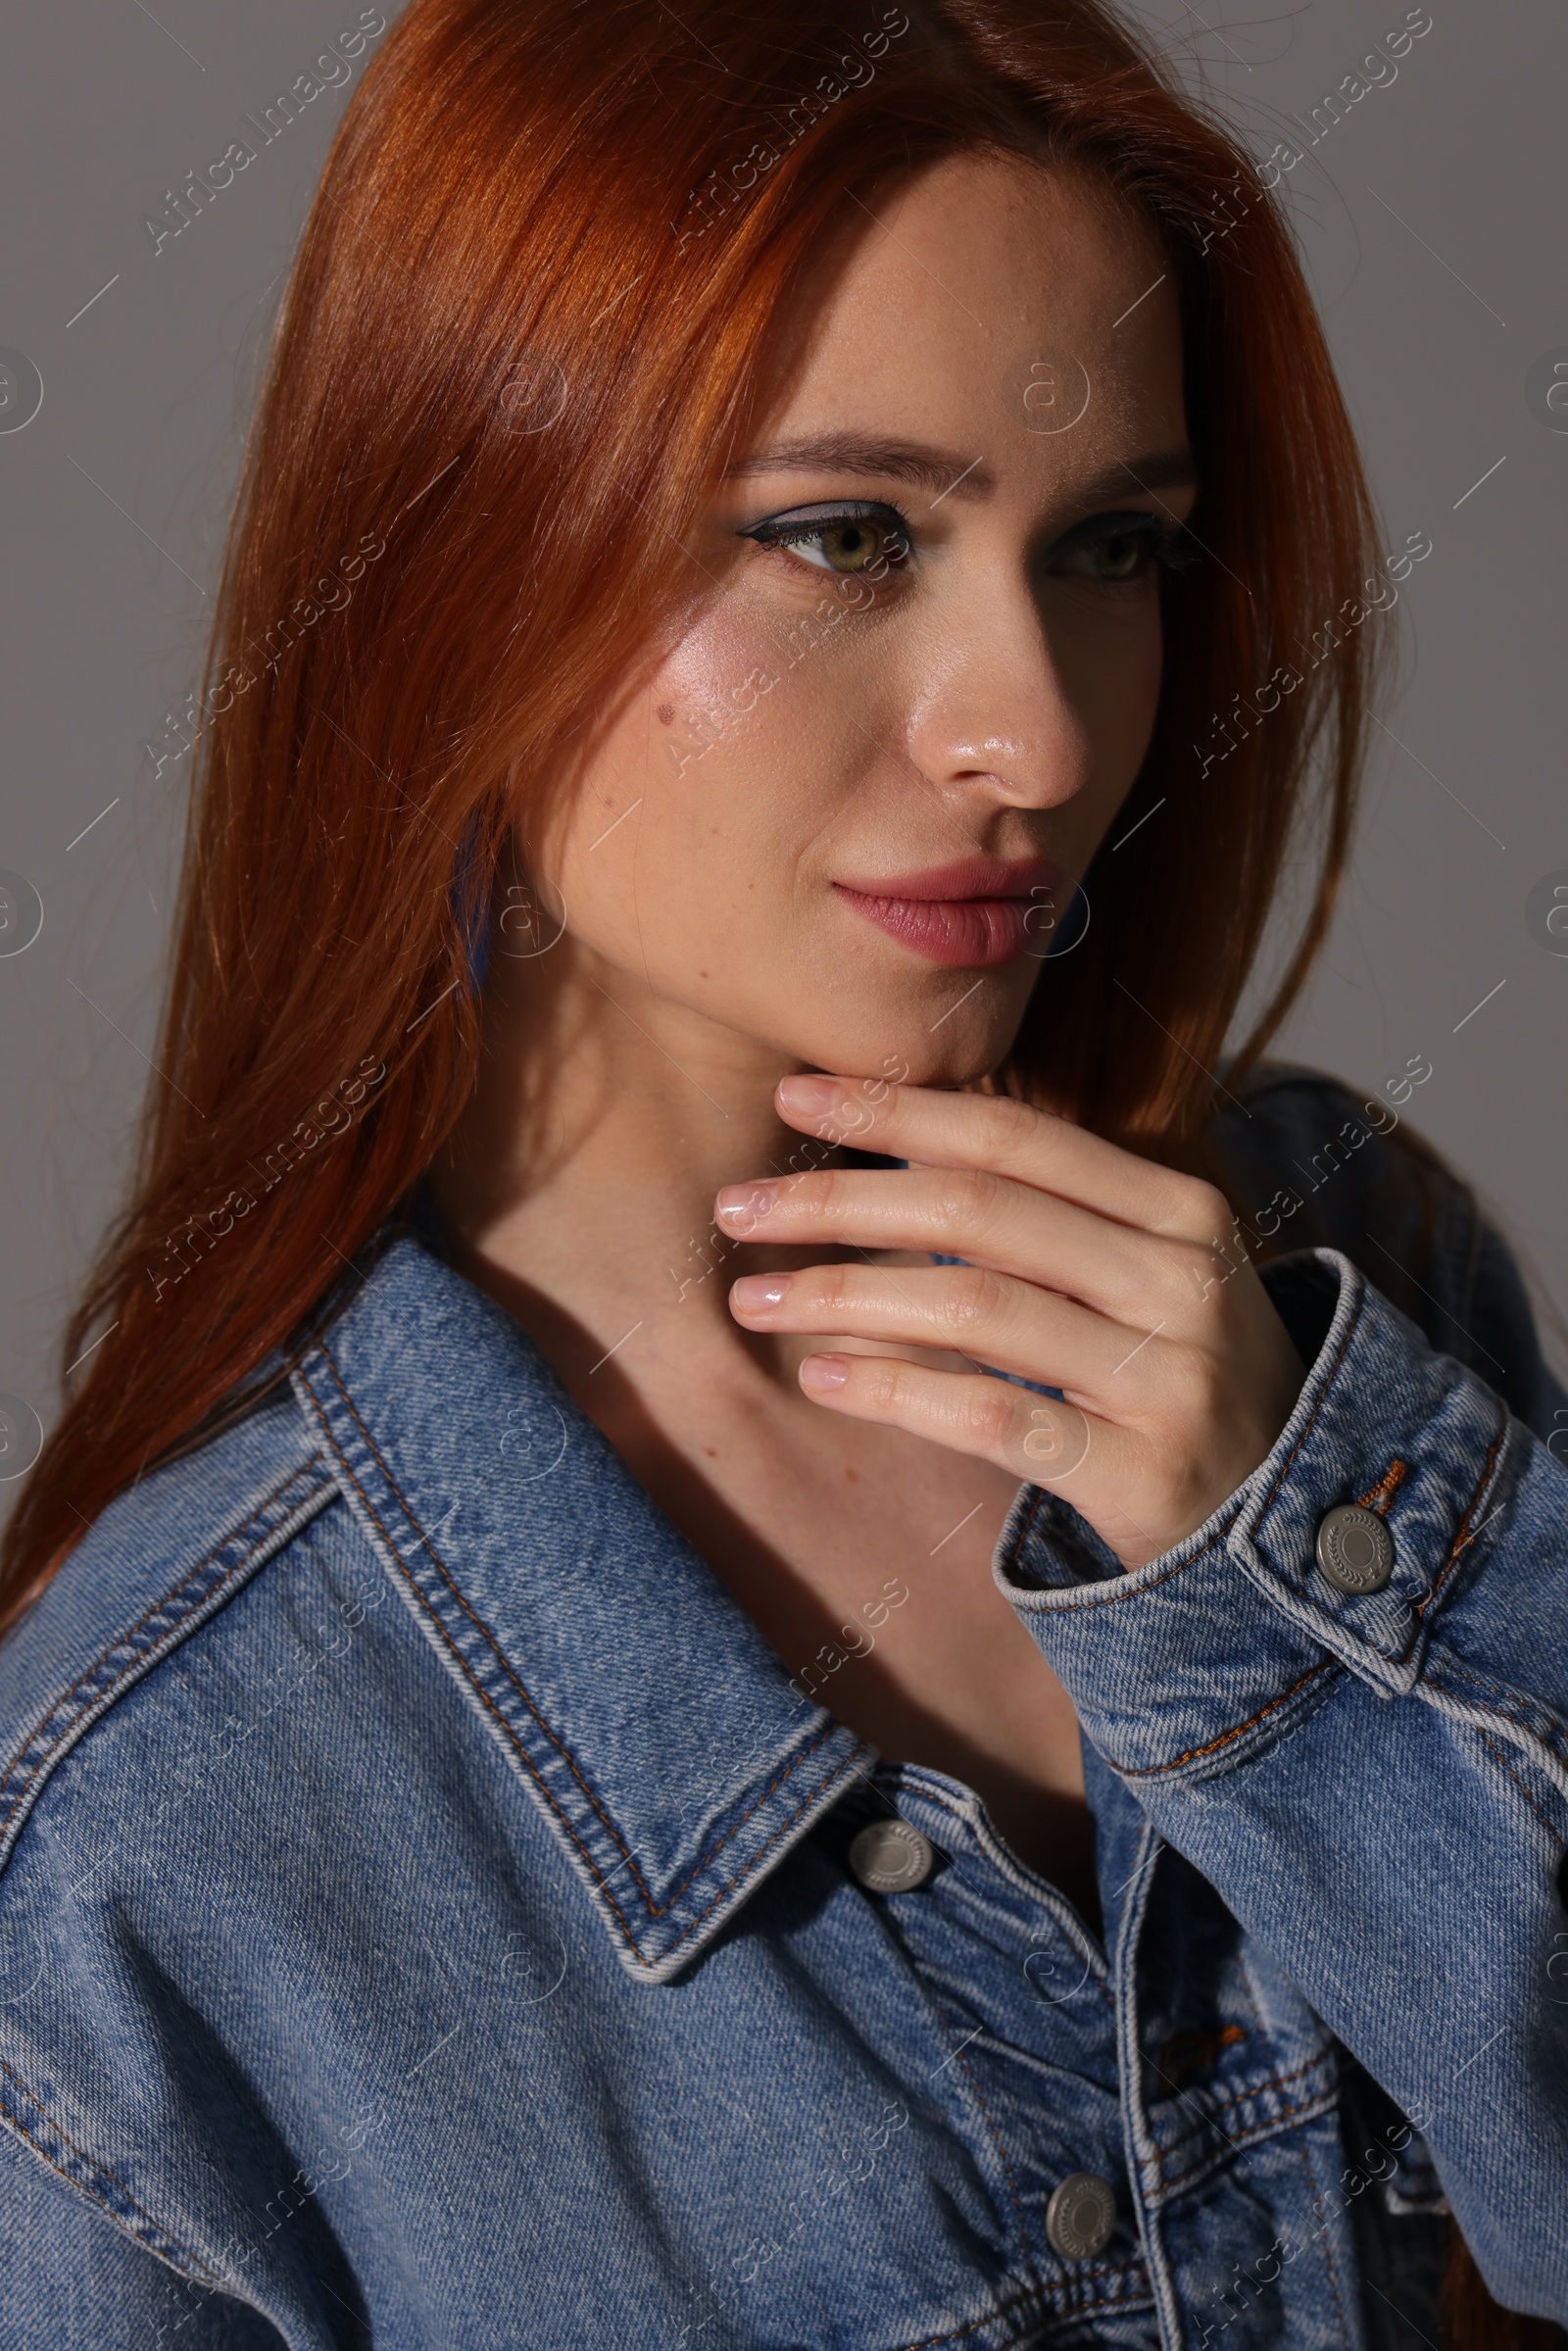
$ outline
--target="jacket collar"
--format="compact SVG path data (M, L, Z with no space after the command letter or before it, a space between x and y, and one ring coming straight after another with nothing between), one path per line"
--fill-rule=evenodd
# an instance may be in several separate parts
M643 1489L519 1325L425 1245L415 1230L387 1247L350 1305L295 1363L294 1387L353 1512L423 1630L559 1837L629 1971L641 1981L667 1981L711 1939L771 1869L876 1760L875 1749L791 1691L786 1667L717 1577Z

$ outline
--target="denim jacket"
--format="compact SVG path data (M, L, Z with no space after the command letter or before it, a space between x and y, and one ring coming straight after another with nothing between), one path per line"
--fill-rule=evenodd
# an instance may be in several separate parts
M1568 1551L1567 1400L1544 1369L1517 1272L1457 1183L1404 1151L1389 1107L1278 1069L1248 1089L1218 1129L1253 1250L1310 1372L1273 1451L1202 1528L1143 1569L1124 1574L1063 1499L1021 1486L996 1547L994 1574L1080 1713L1105 1937L1000 1841L973 1791L934 1769L892 1766L810 1698L506 1313L449 1267L430 1227L388 1233L348 1303L279 1361L280 1384L236 1422L119 1496L0 1649L0 2335L5 2351L229 2350L523 2351L999 2351L1005 2345L1400 2351L1430 2340L1451 2208L1498 2300L1568 2321ZM1328 1581L1314 1547L1325 1513L1365 1496L1394 1543L1393 1580L1360 1593ZM894 1814L923 1835L935 1866L905 1890L875 1891L849 1860L856 1831ZM1085 2173L1102 2204L1090 2253L1049 2221L1054 2191Z

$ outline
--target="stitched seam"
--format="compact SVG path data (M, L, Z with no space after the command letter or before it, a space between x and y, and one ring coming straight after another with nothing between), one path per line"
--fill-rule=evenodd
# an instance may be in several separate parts
M33 2150L44 2164L71 2188L86 2197L109 2217L112 2223L125 2233L123 2221L104 2199L83 2182L75 2179L51 2158L48 2153L20 2120L13 2116L8 2118L10 2126ZM217 2288L219 2281L208 2273L193 2265L187 2274L200 2282ZM165 2232L159 2229L158 2234L165 2237ZM173 2239L164 2239L172 2244Z
M675 1938L668 1948L672 1953L698 1929L709 1914L727 1894L749 1875L769 1849L810 1804L828 1788L867 1750L866 1743L862 1741L840 1763L824 1782L807 1793L795 1810L745 1864L711 1898ZM689 1877L683 1884L692 1882Z
M1338 1659L1329 1656L1310 1669L1287 1690L1245 1721L1205 1744L1160 1763L1143 1767L1117 1766L1119 1775L1125 1779L1152 1776L1178 1768L1186 1763L1212 1753L1234 1741L1285 1704L1307 1684L1339 1663Z
M1045 1502L1046 1497L1045 1489L1035 1489L1035 1496L1012 1547L1007 1555L1006 1564L1010 1566L1016 1562L1020 1550L1032 1529L1035 1518Z
M965 1827L969 1827L958 1807L946 1797L936 1792L922 1789L918 1791L918 1800L932 1803L958 1821ZM1109 1983L1096 1976L1094 1980L1110 2007L1114 2010L1114 2001ZM1060 1894L1061 1888L1053 1888Z
M1349 1326L1345 1334L1308 1421L1284 1464L1280 1468L1256 1516L1259 1525L1310 1434L1336 1381L1346 1353L1358 1328L1365 1309L1366 1291L1364 1287Z
M648 1968L653 1964L639 1949L634 1932L608 1885L594 1857L584 1844L533 1759L495 1702L476 1681L466 1661L455 1646L442 1620L404 1564L396 1543L329 1431L328 1440L342 1464L344 1471L383 1538L407 1584L439 1633L448 1651L459 1666L474 1694L492 1716L535 1782L550 1807L585 1862L615 1918L638 1964ZM699 1926L709 1913L749 1872L814 1798L822 1794L866 1749L861 1741L817 1788L810 1790L792 1814L777 1829L741 1871L729 1880L669 1946L670 1951L676 1950ZM712 1855L700 1861L662 1906L655 1903L632 1858L609 1822L605 1820L590 1790L584 1787L584 1791L595 1812L627 1861L642 1892L650 1914L656 1918L663 1917ZM831 1723L809 1746L802 1751L768 1787L712 1850L716 1853L760 1804L766 1800L805 1758L831 1736L836 1726ZM499 1659L509 1678L519 1690L538 1720L537 1711L489 1634L452 1584L444 1565L436 1556L420 1529L419 1540L439 1569L448 1585ZM383 1473L406 1511L409 1507L382 1462ZM569 1753L560 1748L581 1784L581 1778ZM547 1724L541 1724L558 1748L561 1744ZM352 1413L354 1408L339 1381L339 1387ZM418 1523L409 1510L410 1523L417 1529ZM369 1445L368 1432L363 1432ZM332 1365L333 1374L336 1379L336 1366Z
M122 2181L107 2166L100 2163L73 2139L49 2113L41 2101L26 2085L5 2059L0 2059L0 2068L55 2132L63 2144L103 2177L113 2181L136 2211L155 2228L159 2226L144 2210Z
M1505 1423L1492 1443L1479 1480L1457 1528L1454 1540L1430 1589L1413 1607L1412 1613L1417 1621L1416 1627L1405 1646L1392 1662L1405 1664L1414 1653L1425 1614L1439 1596L1456 1564L1460 1552L1471 1540L1464 1532L1489 1485L1505 1431Z
M480 1704L486 1709L528 1771L544 1798L586 1864L640 1964L650 1964L643 1960L632 1930L594 1858L580 1838L544 1777L505 1715L474 1678L470 1668L454 1645L449 1633L434 1606L405 1566L392 1535L328 1430L328 1439L355 1493L359 1495L415 1598L438 1634L448 1654L453 1657Z
M603 1810L569 1750L541 1714L492 1633L458 1587L421 1526L362 1417L324 1342L318 1348L340 1396L369 1453L410 1523L421 1548L431 1560L454 1601L468 1619L542 1732L566 1764L590 1807L628 1867L649 1909L655 1905L634 1856ZM401 1565L401 1551L356 1477L355 1484Z
M1024 2215L1021 2198L1007 2153L970 2065L959 2043L954 2053L968 2080L1003 2166L1014 2206L1020 2243L1032 2276L1039 2281L1040 2277ZM945 2026L949 2039L954 2038L951 2030Z
M0 2060L0 2066L66 2146L70 2147L95 2174L114 2182L129 2204L164 2244L173 2246L176 2240L151 2216L115 2174L82 2149L52 2119L45 2108L9 2065ZM64 2170L16 2114L7 2114L7 2121L55 2174L101 2208L122 2229L125 2224L104 2197ZM190 2267L190 2274L204 2281L215 2285L219 2282L181 2248L180 2252Z
M1441 1585L1456 1563L1460 1552L1475 1539L1466 1532L1488 1488L1506 1432L1505 1423L1492 1442L1483 1470L1433 1591L1421 1604L1423 1611L1437 1595Z
M1408 1474L1408 1465L1402 1458L1395 1457L1381 1480L1358 1498L1359 1506L1374 1510L1385 1517L1394 1494Z
M1313 2179L1310 2159L1305 2144L1298 2139L1298 2150L1306 2172L1308 2186L1314 2209L1320 2220L1320 2229L1330 2284L1339 2317L1342 2342L1348 2343L1350 2339L1347 2326L1344 2301L1339 2288L1334 2249L1329 2239L1330 2217L1324 2216L1323 2203ZM1341 2130L1341 2151L1344 2152L1342 2109Z
M1018 2188L1006 2151L968 2060L962 2054L962 2043L955 2046L954 2055L967 2079L1005 2175L1014 2206L1020 2243L1031 2273L1039 2283L1040 2276L1030 2241ZM955 2040L952 2030L938 2010L938 2019L949 2041ZM940 1797L932 1798L956 1818L956 1809Z
M1167 2144L1155 2157L1158 2166L1162 2171L1172 2155L1206 2128L1217 2127L1217 2116L1228 2114L1257 2097L1280 2091L1325 2062L1325 2053L1321 2052L1287 2074L1267 2077L1250 2088L1240 2090L1218 2103L1213 2124L1207 2116L1180 2133ZM1178 2092L1179 2095L1190 2097L1192 2092Z
M1145 1585L1135 1597L1141 1597L1160 1588L1163 1583L1187 1571L1223 1546L1227 1530L1212 1538L1188 1559L1170 1567ZM1126 1597L1124 1585L1114 1584L1104 1592L1096 1591L1082 1597L1059 1598L1057 1613L1063 1614L1116 1605ZM1056 1593L1061 1594L1068 1588L1055 1588Z
M1240 2149L1292 2124L1312 2118L1333 2108L1334 2092L1331 2084L1313 2097L1284 2108L1270 2120L1242 2130L1229 2141L1232 2148ZM1211 2158L1195 2164L1174 2179L1165 2179L1162 2169L1156 2185L1165 2193L1174 2195L1189 2181L1197 2179L1207 2167L1207 2160L1224 2162L1223 2151L1211 2150Z
M0 1785L4 1784L53 1717L101 1673L116 1650L126 1646L149 1621L173 1602L207 1570L229 1544L240 1540L316 1463L325 1463L319 1450L266 1496L240 1528L232 1529L172 1588L149 1607L130 1629L119 1636L36 1722L0 1775ZM2 1833L68 1734L74 1728L74 1721L63 1725L42 1754L0 1819ZM252 1541L223 1573L230 1574L243 1564L271 1529L259 1529ZM128 1660L96 1694L105 1697L131 1668Z
M1564 1849L1564 1839L1538 1804L1501 1750L1485 1731L1480 1731L1479 1736L1496 1763L1514 1783L1524 1800L1560 1850Z
M979 2318L944 2334L925 2337L900 2347L900 2351L932 2351L933 2346L956 2341L980 2328L1009 2318L1022 2306L1041 2304L1042 2292L1056 2296L1062 2288L1052 2285L1016 2296ZM1115 2270L1097 2270L1070 2283L1087 2285L1123 2279L1139 2282L1144 2275L1141 2265L1129 2264ZM1069 2320L1081 2316L1085 2306L1080 2303L1071 2303L1049 2314L1052 2319ZM1092 2308L1125 2308L1134 2298L1125 2296L1114 2302L1109 2295L1100 2295ZM1148 2298L1147 2289L1139 2298Z
M370 1452L423 1548L436 1567L453 1597L481 1636L506 1676L537 1723L567 1765L594 1813L628 1866L652 1917L662 1917L675 1905L679 1898L806 1758L832 1737L837 1726L831 1717L821 1733L797 1753L772 1782L756 1795L755 1799L670 1891L664 1904L656 1903L634 1857L600 1805L570 1750L539 1711L527 1690L514 1671L503 1649L463 1593L430 1542L346 1389L331 1354L323 1344L319 1350L328 1367L344 1402ZM757 1856L720 1891L728 1891L760 1856ZM812 1799L809 1793L789 1820L793 1821ZM388 1531L381 1528L396 1556L400 1556ZM843 1768L842 1764L823 1786L830 1786ZM847 1761L865 1749L862 1740ZM771 1845L779 1832L766 1841Z
M1449 1663L1444 1670L1446 1679L1459 1681L1482 1692L1488 1711L1505 1720L1513 1722L1532 1739L1545 1744L1544 1736L1539 1724L1515 1704L1500 1699L1496 1694L1495 1686Z

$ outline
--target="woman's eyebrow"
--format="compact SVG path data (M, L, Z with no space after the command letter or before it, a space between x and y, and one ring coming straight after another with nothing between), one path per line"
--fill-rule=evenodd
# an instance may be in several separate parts
M955 489L967 496L987 497L995 487L995 475L970 454L958 454L931 445L898 440L880 441L833 432L787 441L747 455L726 468L726 478L793 470L819 470L897 479L939 495Z
M997 485L994 471L971 456L928 444L899 440L878 441L853 434L828 432L790 440L746 455L726 467L725 478L798 470L829 471L903 481L931 492L933 496L989 497ZM1142 491L1150 496L1165 489L1194 487L1199 479L1192 450L1184 445L1121 461L1081 484L1061 486L1072 503L1090 508Z

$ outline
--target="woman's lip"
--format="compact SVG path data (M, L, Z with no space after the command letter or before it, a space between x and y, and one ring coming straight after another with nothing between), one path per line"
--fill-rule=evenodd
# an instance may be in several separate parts
M871 876L857 881L839 880L834 886L856 896L892 902L1029 899L1035 891L1049 892L1060 887L1061 870L1045 857L1009 861L973 857L954 863L892 876Z
M872 895L836 882L834 889L854 909L908 949L930 960L956 968L981 968L1004 964L1029 953L1042 957L1046 946L1031 946L1031 940L1049 936L1033 918L1048 911L1051 894L1044 892L1040 898L1005 896L944 898Z

